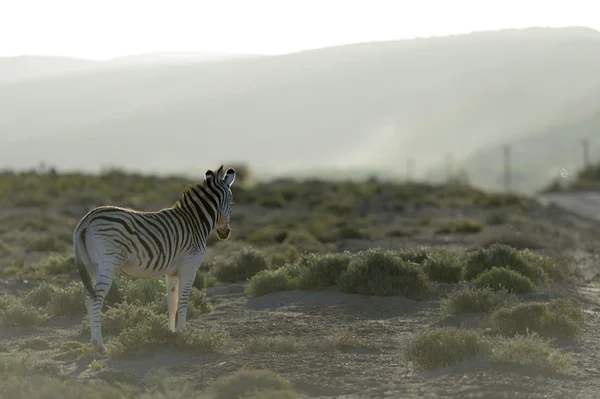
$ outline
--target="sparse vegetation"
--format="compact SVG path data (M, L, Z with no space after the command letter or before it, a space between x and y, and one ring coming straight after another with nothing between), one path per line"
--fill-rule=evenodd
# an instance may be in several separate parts
M442 309L445 314L465 313L488 313L508 305L515 303L518 299L513 295L509 294L507 290L494 290L488 287L478 288L470 286L466 286L452 291L446 297L442 299L440 304Z
M269 268L269 263L268 259L263 252L252 247L243 247L234 253L229 255L225 258L212 264L213 268L212 272L218 281L225 282L234 282L246 280L261 271Z
M562 352L550 346L549 342L543 339L535 333L531 333L526 335L519 335L509 338L502 338L495 340L492 346L493 350L487 352L486 354L490 361L497 363L507 363L512 365L531 366L543 369L549 369L558 372L566 373L572 371L576 365L573 356Z
M570 300L562 299L555 299L548 302L533 302L516 304L509 307L504 307L496 310L491 314L490 321L490 325L493 330L503 335L510 336L517 334L524 334L529 331L533 331L541 335L552 337L565 338L576 338L581 332L583 320L583 313L580 309L576 308Z
M47 305L47 312L56 316L71 316L86 313L85 298L85 291L82 283L78 282L70 284L64 288L59 288L55 291L51 300Z
M411 298L417 298L430 291L430 285L426 275L418 264L404 260L391 251L376 249L370 249L352 259L340 279L342 290L351 293L366 295L391 296L389 295L404 296Z
M477 233L483 230L483 226L481 223L470 220L460 220L444 224L436 230L436 234L446 234L469 233Z
M0 298L0 324L6 326L11 326L32 327L36 326L48 318L38 313L36 308L23 302L21 299L10 295L2 295Z
M507 363L515 365L532 366L549 369L559 372L569 372L574 368L574 361L571 356L560 352L534 333L510 338L490 339L475 331L450 327L420 333L410 343L406 352L407 359L413 363L417 368L422 370L443 367L454 366L475 358L482 358L494 363Z
M495 266L490 269L483 272L474 280L477 287L488 287L497 290L507 290L512 293L519 294L523 294L537 291L537 287L529 277L523 275L518 272L505 267L499 267Z
M541 257L534 257L527 255L507 245L498 244L494 244L488 247L480 249L472 253L466 263L465 276L468 280L472 280L478 277L482 273L495 267L502 267L513 270L530 279L534 282L544 281L546 274L543 267L546 261Z
M76 271L73 255L63 256L63 255L53 254L43 260L37 264L32 267L37 268L43 268L43 273L44 271L48 274L66 274L71 273Z
M600 186L600 163L595 162L579 170L571 180L567 181L559 177L551 182L545 187L540 190L542 192L562 192L567 191L590 190L597 190Z
M478 333L475 331L452 328L445 328L424 332L419 334L412 340L407 348L406 353L407 359L414 363L417 368L422 369L451 366L473 358L481 354L485 351L485 344Z
M521 281L529 281L536 290L548 290L548 280L561 285L565 275L564 262L514 245L480 244L502 224L527 217L528 203L519 197L484 193L463 184L430 185L417 183L341 182L283 180L236 187L231 239L225 243L211 235L207 255L190 294L186 328L176 333L168 330L165 279L134 279L117 275L106 299L102 315L102 329L108 352L102 359L88 341L90 330L84 301L85 295L74 266L70 240L75 223L91 206L109 203L151 211L171 203L189 180L137 175L111 170L97 176L74 174L0 173L0 205L11 211L0 215L0 281L12 295L0 294L0 325L9 333L0 342L0 391L35 399L43 397L146 398L189 397L298 398L295 388L310 397L305 380L336 385L326 396L355 394L335 382L342 373L355 380L373 379L373 384L383 384L371 364L384 364L404 352L417 369L469 363L469 359L544 367L562 371L572 368L572 360L545 341L546 337L580 338L583 319L578 308L559 302L519 303ZM170 356L182 356L165 370L168 377L176 367L185 368L175 388L156 379L143 382L137 369L146 357L170 364ZM471 330L430 330L425 337L413 332L451 316L458 321L472 316L478 320ZM251 369L256 363L284 374L287 380L272 373ZM86 374L86 383L69 377L74 369ZM268 298L265 294L297 290ZM34 354L27 361L15 354ZM304 375L296 388L299 369ZM38 384L35 393L27 384ZM185 385L200 373L203 377ZM466 242L475 250L464 250Z
M463 279L464 273L464 257L456 251L442 250L430 251L423 263L425 271L430 280L435 281L449 283L458 283Z
M292 388L290 382L278 375L268 370L241 370L224 377L210 385L208 389L214 396L215 399L244 398L248 399L253 398L273 398L292 399L297 397Z

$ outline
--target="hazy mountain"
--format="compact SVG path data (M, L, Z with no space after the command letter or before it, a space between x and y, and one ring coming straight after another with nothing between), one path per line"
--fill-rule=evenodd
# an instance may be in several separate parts
M0 57L0 84L10 82L16 82L33 78L43 78L98 68L103 63L99 61L63 57L39 56L19 56L17 57Z
M32 56L0 57L0 84L7 83L13 83L30 79L36 79L63 76L81 72L87 72L102 69L120 69L126 67L137 67L151 65L186 64L219 61L241 58L259 57L258 55L246 54L235 54L212 52L155 52L119 57L109 60L94 60L65 57L45 56Z
M511 188L524 192L532 193L548 185L550 181L556 178L572 179L584 165L583 138L588 140L588 154L591 162L598 162L600 158L600 90L596 90L595 96L587 96L565 108L568 112L559 113L560 117L549 119L548 127L519 139L508 141L510 154ZM488 189L498 189L504 186L504 158L502 145L493 145L476 151L460 163L473 183ZM432 175L445 173L440 166L431 170Z
M44 161L62 168L95 168L110 165L162 171L197 171L222 161L245 161L264 173L279 174L295 170L366 167L383 171L387 174L404 175L407 156L414 158L420 175L451 152L457 160L487 146L530 135L581 114L578 107L569 112L567 105L590 94L600 83L600 33L588 28L514 30L424 39L357 44L300 52L287 55L239 59L189 65L150 65L132 70L107 70L3 86L0 92L0 132L0 166L28 167Z
M113 58L108 62L113 65L134 64L151 64L155 65L164 64L181 64L219 61L243 58L249 58L262 57L261 55L238 53L204 52L154 52L152 53L147 53Z

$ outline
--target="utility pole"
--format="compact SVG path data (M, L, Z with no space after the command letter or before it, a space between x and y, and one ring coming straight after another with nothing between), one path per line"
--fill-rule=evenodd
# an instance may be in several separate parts
M588 167L590 163L589 156L589 139L585 138L586 139L582 139L583 155L583 165L586 169Z
M507 194L510 190L511 180L510 182L511 177L510 170L510 147L508 144L504 145L504 189Z

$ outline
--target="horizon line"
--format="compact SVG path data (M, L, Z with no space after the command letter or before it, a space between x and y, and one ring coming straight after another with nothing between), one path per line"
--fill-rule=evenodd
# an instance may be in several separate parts
M60 58L86 61L111 62L130 57L136 57L154 54L210 54L237 57L263 57L282 56L311 51L323 50L333 48L356 45L409 41L416 40L430 40L490 33L496 33L510 31L523 31L535 29L560 30L571 29L584 29L593 31L600 34L600 30L595 28L583 25L543 26L531 26L520 28L506 28L482 30L474 30L465 32L431 35L420 35L408 37L392 39L370 40L341 43L319 47L312 47L290 51L272 53L256 52L239 52L219 50L157 50L133 53L109 57L82 57L70 55L45 53L24 53L9 55L1 55L0 59L23 58Z

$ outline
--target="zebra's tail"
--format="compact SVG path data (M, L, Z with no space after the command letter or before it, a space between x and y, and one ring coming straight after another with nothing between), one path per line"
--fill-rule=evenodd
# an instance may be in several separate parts
M80 246L83 246L82 250L85 250L85 228L78 233L75 233L74 242L74 255L75 263L78 269L79 274L83 284L86 290L93 299L96 299L96 292L92 280L91 276L86 266L81 258L80 250Z

